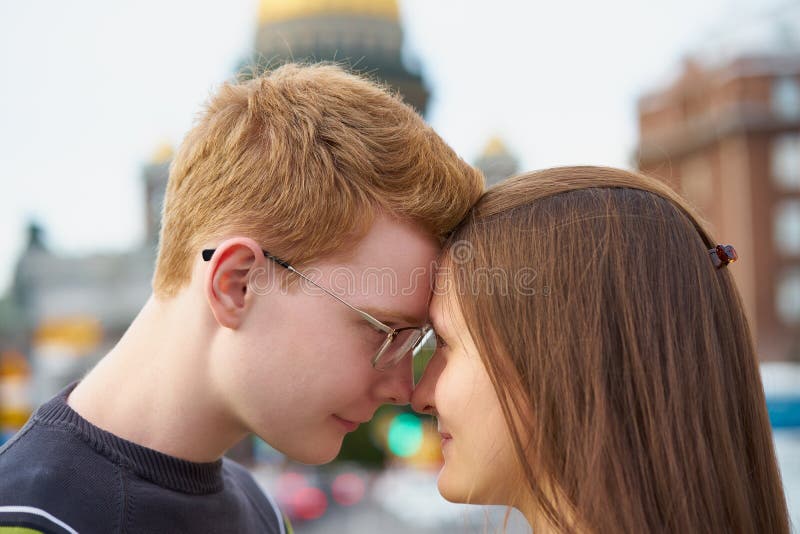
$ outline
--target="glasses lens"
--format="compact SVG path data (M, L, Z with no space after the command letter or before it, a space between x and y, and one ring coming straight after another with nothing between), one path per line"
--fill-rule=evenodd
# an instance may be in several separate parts
M376 369L384 370L392 367L397 364L411 351L415 356L427 336L429 330L421 328L414 328L401 330L394 339L377 358L375 364Z

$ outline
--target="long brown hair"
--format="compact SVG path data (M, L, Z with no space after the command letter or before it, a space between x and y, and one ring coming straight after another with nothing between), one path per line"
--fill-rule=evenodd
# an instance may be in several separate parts
M527 500L552 529L581 532L708 532L789 533L788 518L754 346L730 268L715 269L707 251L716 244L690 206L664 184L636 173L601 167L553 168L512 178L487 191L448 243L458 305L500 398L524 477ZM488 270L506 276L475 276Z

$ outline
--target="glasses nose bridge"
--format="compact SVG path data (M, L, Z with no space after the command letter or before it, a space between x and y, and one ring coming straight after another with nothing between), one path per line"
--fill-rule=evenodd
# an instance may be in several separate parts
M378 370L384 370L393 368L410 354L412 362L431 329L428 327L408 327L394 330L394 335L391 342L386 340L377 354L373 361L373 366ZM403 334L407 334L406 338Z

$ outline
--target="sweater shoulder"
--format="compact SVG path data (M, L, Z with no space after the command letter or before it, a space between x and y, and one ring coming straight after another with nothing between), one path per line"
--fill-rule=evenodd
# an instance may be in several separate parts
M240 464L228 458L223 458L223 470L226 481L226 487L233 485L245 495L251 505L258 513L266 524L271 525L276 534L282 534L286 533L285 518L274 499L256 480L249 470Z
M80 532L91 531L99 524L111 526L118 525L121 517L123 490L122 476L118 466L92 449L67 426L39 424L30 420L24 428L0 449L0 527L19 521L20 513L30 521L51 521L55 524L63 523L67 527ZM53 527L53 532L60 532Z

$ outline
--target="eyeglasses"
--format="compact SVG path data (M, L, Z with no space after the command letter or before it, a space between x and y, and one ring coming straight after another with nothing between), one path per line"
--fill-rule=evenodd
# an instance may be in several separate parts
M318 284L305 275L295 269L292 265L262 249L264 256L284 268L297 275L307 282L318 288L357 313L375 329L386 334L385 338L378 348L371 362L373 367L378 370L386 370L395 366L410 352L416 357L432 330L430 325L398 328L393 328L385 324L368 313L352 305L334 293ZM216 249L203 249L202 254L203 261L210 261Z

